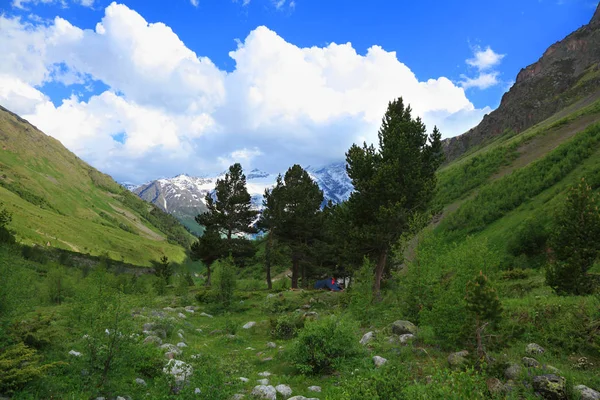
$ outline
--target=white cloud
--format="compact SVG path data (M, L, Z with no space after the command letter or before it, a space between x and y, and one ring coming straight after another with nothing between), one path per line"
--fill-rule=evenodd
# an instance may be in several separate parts
M344 158L344 153L353 142L374 141L387 102L402 95L431 130L436 123L446 137L462 133L477 123L489 109L476 109L465 95L464 88L443 77L420 82L409 68L398 60L395 53L374 45L364 54L358 54L351 44L331 44L325 47L298 48L264 26L256 28L229 55L237 65L231 74L220 70L209 59L198 55L187 47L169 27L161 23L149 23L136 12L123 5L112 3L94 30L81 29L58 17L45 25L0 16L0 47L7 50L0 53L0 103L23 116L98 168L122 180L139 181L174 175L183 171L196 174L222 171L224 164L237 161L274 172L282 171L294 163L318 165ZM57 107L43 94L45 82L82 83L88 86L100 81L110 89L84 100L76 96L67 97ZM125 133L124 144L112 138Z
M497 66L505 56L504 54L499 54L493 51L489 45L484 51L479 47L474 47L474 57L466 60L466 63L471 66L476 67L479 71L483 71L488 70L493 67Z
M463 88L466 89L473 87L480 89L486 89L493 86L497 85L499 82L497 78L499 72L493 72L489 73L481 73L475 78L469 78L464 75L460 75L463 79L460 83Z
M34 6L40 4L49 4L58 3L64 8L68 7L69 0L13 0L11 5L16 8L23 9L27 9L26 4L30 4ZM93 7L94 0L70 0L74 3L86 7Z
M190 2L194 7L198 7L199 3L199 0L190 0Z

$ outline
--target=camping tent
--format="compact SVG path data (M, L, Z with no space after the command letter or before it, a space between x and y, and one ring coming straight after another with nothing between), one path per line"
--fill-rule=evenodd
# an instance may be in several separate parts
M333 279L334 278L327 278L329 279L320 280L316 282L314 288L317 289L328 289L334 291L341 291L341 289L337 282L332 283Z

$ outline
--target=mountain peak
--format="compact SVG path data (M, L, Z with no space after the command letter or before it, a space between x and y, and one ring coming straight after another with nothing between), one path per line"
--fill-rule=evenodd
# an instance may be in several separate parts
M589 24L591 26L600 25L600 3L599 3L593 16Z

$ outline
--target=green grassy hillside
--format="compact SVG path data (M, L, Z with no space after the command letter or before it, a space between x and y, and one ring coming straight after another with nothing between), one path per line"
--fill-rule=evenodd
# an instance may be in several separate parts
M40 131L26 121L0 106L0 200L13 215L17 239L24 244L50 246L93 255L107 254L112 258L134 264L146 265L164 255L175 261L183 261L185 254L184 248L190 244L191 237L177 221L154 206L139 199L116 183L108 176L91 167L66 149L60 142Z

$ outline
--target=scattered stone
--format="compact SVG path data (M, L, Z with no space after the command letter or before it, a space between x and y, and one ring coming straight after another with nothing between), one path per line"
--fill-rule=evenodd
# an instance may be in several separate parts
M195 332L202 333L203 331L203 330L199 328L195 329L197 331Z
M275 348L277 347L276 343L272 342L267 342L266 346L269 348Z
M531 368L539 368L541 365L536 359L527 357L523 357L522 360L523 363L526 367Z
M531 343L527 345L525 350L526 354L531 355L543 354L545 351L546 350L539 345L535 343Z
M385 364L388 360L382 357L378 356L374 356L373 359L373 361L376 367L380 367Z
M191 314L195 313L195 311L191 309L187 309L186 307L185 311L189 313L193 313Z
M398 340L399 340L397 336L392 336L387 338L388 343L393 343L391 344L398 342Z
M262 385L258 386L255 386L253 390L252 391L251 395L260 399L272 400L276 400L277 396L277 393L274 387L270 385Z
M76 357L80 357L82 355L81 353L74 350L70 350L68 354Z
M231 400L240 400L244 399L245 395L243 394L234 394L231 398Z
M154 323L145 323L143 326L143 331L152 331L156 326L156 324Z
M262 385L269 385L269 380L265 378L263 379L257 380L258 383Z
M247 347L246 350L254 351L255 349L252 347Z
M178 332L178 336L180 339L184 339L184 335L180 332Z
M180 312L179 314L178 312L178 317L184 319L188 318L184 315L184 314Z
M359 343L362 345L365 345L375 339L375 335L374 332L371 331L364 334Z
M170 360L175 358L178 355L173 352L167 352L166 354L165 352L165 357Z
M565 378L557 375L551 374L545 374L547 375L535 376L533 379L533 387L537 393L539 393L544 399L551 400L567 400L566 382Z
M167 334L165 329L157 329L152 332L157 336L161 337L162 339L166 339L167 335Z
M243 329L249 329L255 326L257 322L251 321L249 322L244 325L243 324Z
M195 388L194 393L197 395L201 394L201 389L199 388Z
M454 353L451 353L447 358L447 360L450 366L454 368L460 367L467 363L467 359L466 358L469 354L468 350L465 350Z
M319 386L311 386L307 388L309 389L307 390L314 392L321 392L321 387Z
M199 315L201 316L211 318L213 318L213 316L204 312L203 312Z
M227 333L226 338L231 339L235 339L236 337L236 335L228 334Z
M552 374L560 374L561 372L560 370L555 367L551 365L545 365L541 368L543 368L543 370L548 372Z
M170 307L166 307L162 309L165 311L174 311L176 310Z
M410 334L405 334L399 335L399 340L401 344L406 344L409 342L410 342L415 339L415 335L408 333Z
M301 305L301 309L308 310L312 307L310 304L306 304L302 306Z
M145 344L153 344L160 345L162 344L162 340L157 336L152 335L147 337L146 337L143 342Z
M395 321L392 325L392 333L399 335L407 334L411 334L416 335L417 331L417 327L412 323L410 321L398 320L399 321Z
M272 375L270 372L266 371L262 372L257 374L260 376L263 377L268 377Z
M486 383L488 390L492 396L497 396L501 394L507 393L510 389L502 383L499 379L495 378L491 378L487 379Z
M303 318L306 319L317 319L318 317L318 313L314 311L312 311L304 313Z
M294 396L288 399L289 400L318 400L320 399L314 398L307 398L303 396Z
M135 381L136 384L143 386L147 386L146 382L142 379L140 378L136 378Z
M161 345L160 348L167 351L167 352L171 352L177 355L181 354L182 351L176 346L172 344L168 343Z
M267 357L260 360L263 362L268 362L273 360L273 357Z
M276 391L282 395L286 397L291 395L292 394L292 390L289 385L280 384L275 387Z
M202 354L195 354L191 356L191 359L200 359L202 356Z
M191 306L186 306L185 309L187 311L197 311L199 307L197 306L193 306L189 305Z
M172 375L175 378L176 382L184 382L193 374L193 370L192 366L182 361L174 359L171 359L163 369L164 373Z
M574 387L574 390L580 394L581 398L581 400L600 400L600 392L599 392L588 387L584 385L578 385Z
M317 300L314 298L312 296L309 300L309 302L310 304L317 303Z
M239 379L243 382L245 383L249 382L249 379L244 377L240 377Z
M521 366L515 363L511 363L504 371L504 375L507 380L518 380L521 374L522 369Z
M276 297L276 294L271 294L273 293L267 295L267 299L273 298Z
M182 342L178 342L176 346L180 348L183 348L188 347L186 343Z

